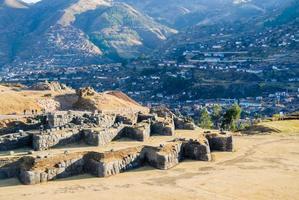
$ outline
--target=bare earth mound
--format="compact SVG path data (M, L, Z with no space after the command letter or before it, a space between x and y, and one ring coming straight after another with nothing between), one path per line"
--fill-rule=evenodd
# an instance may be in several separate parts
M142 106L132 99L123 93L118 91L99 93L95 92L92 88L85 88L78 91L77 92L77 93L79 97L78 101L74 104L74 108L78 109L79 110L87 110L91 111L98 110L109 113L109 112L116 113L130 113L139 112L139 111L144 113L149 112L148 108Z

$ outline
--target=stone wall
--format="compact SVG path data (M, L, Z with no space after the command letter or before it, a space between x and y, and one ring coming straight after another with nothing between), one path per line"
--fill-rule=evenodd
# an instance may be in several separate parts
M137 121L139 124L139 122L151 120L149 121L155 121L157 116L154 114L140 114L139 112Z
M103 146L109 143L114 139L117 138L121 134L124 127L123 125L119 125L118 127L113 127L106 129L107 128L101 129L103 128L85 129L83 131L83 135L85 143L89 145L96 146Z
M130 148L113 152L98 153L94 152L87 155L86 158L86 163L85 167L86 171L98 177L106 177L110 176L127 171L132 169L137 168L142 166L144 162L143 160L142 147L138 147L134 148Z
M184 158L188 158L194 160L206 161L210 161L212 160L210 152L210 147L208 142L205 138L204 140L193 140L185 141L183 144Z
M185 118L174 117L175 130L176 129L191 130L195 130L196 127L194 123L191 119Z
M128 126L123 129L122 134L121 136L133 139L139 141L146 141L150 136L151 131L151 127L150 122L145 121L132 126Z
M115 122L116 116L112 114L108 114L96 113L81 111L56 111L58 112L49 113L47 116L48 121L48 125L50 128L54 128L63 126L72 122L78 125L87 124L95 124L102 127L106 127L107 128L112 126Z
M116 120L116 115L108 115L100 114L96 116L96 120L97 122L95 123L101 127L105 128L109 128L113 126Z
M59 145L64 145L72 143L78 142L83 139L82 138L82 134L79 128L72 128L74 129L55 130L57 131L44 132L37 134L33 136L32 145L33 149L37 151L46 150L50 148L55 147Z
M12 158L1 158L0 161L0 179L4 179L8 178L17 177L19 173L20 164L21 162L20 157L14 157Z
M0 137L0 151L4 151L11 150L19 148L30 147L32 143L32 134L31 134L28 132L20 132L18 133L8 134L1 136Z
M60 178L64 178L84 173L89 173L99 177L107 177L133 169L140 167L146 164L158 169L164 170L169 169L175 166L184 159L188 159L204 161L210 161L211 157L208 140L205 138L200 138L197 140L193 140L177 139L173 141L162 144L158 147L150 146L145 146L133 147L115 151L99 152L85 152L60 154L49 157L40 158L26 157L20 161L16 159L11 161L0 162L0 177L5 178L13 177L18 175L21 182L25 184L36 184ZM214 136L208 135L212 138L218 138ZM230 138L228 137L222 137L223 138Z
M19 176L20 181L24 184L29 185L41 183L60 178L64 178L84 173L84 160L83 158L85 154L81 153L76 153L72 154L66 155L61 155L54 157L46 158L38 160L37 159L32 163L26 165L22 165Z
M153 121L151 125L151 134L155 134L160 135L170 136L174 135L174 131L175 131L173 120L169 119L170 120L161 120Z
M71 122L72 121L74 116L70 113L72 112L65 111L62 111L58 112L50 113L47 115L48 123L48 124L50 128L59 127L63 126Z
M151 114L155 114L159 117L165 118L168 117L173 117L174 115L169 109L163 106L159 106L151 108L150 112Z
M138 117L138 113L129 113L125 115L117 115L116 118L116 123L120 123L128 125L133 125L137 123Z

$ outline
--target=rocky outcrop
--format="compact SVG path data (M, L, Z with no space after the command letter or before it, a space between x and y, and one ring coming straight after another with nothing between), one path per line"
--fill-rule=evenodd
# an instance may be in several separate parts
M208 133L207 132L206 137L208 140L210 147L211 151L225 151L232 152L233 150L233 140L232 135L231 135L227 133L221 133L223 134L217 133Z
M87 88L82 88L77 90L76 92L80 99L81 98L87 97L89 96L93 96L97 93L94 89L90 87L85 87Z
M73 128L71 129L55 130L53 131L49 130L50 131L44 131L39 134L37 134L33 136L32 145L33 149L37 151L46 150L50 148L55 147L60 145L64 145L72 143L78 142L83 139L82 138L82 132L77 128Z

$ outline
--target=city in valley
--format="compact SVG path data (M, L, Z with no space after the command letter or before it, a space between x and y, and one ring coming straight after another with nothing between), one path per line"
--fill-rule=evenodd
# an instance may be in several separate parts
M85 198L92 199L159 199L164 200L185 199L294 200L299 199L299 47L299 3L295 0L274 0L270 1L250 0L191 0L187 1L173 0L157 1L111 0L0 0L0 200L31 199L73 200Z

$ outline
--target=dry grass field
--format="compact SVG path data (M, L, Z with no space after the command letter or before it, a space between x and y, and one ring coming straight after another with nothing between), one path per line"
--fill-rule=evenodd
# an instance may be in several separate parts
M298 135L299 133L299 120L285 120L281 121L275 121L263 122L256 125L248 129L245 133L250 134L254 134L265 133L269 134L286 135Z

